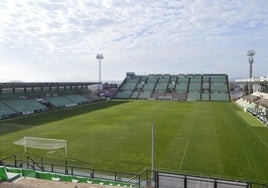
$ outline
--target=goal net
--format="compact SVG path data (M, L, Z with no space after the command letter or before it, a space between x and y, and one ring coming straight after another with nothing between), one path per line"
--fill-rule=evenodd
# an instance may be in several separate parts
M44 149L48 150L55 149L65 148L65 157L67 157L67 144L66 140L54 139L43 138L35 137L25 137L13 143L19 145L24 146L24 151L27 152L27 147L29 148Z

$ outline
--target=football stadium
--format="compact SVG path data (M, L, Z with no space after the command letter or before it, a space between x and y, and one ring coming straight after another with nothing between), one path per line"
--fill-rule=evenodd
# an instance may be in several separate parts
M264 90L245 95L235 100L231 96L232 91L227 74L181 74L177 75L161 74L137 75L133 72L128 72L121 84L101 84L97 82L21 83L0 83L0 114L1 119L0 146L1 164L0 173L2 182L19 182L35 180L50 182L50 186L59 182L70 183L70 186L135 187L151 186L156 187L267 187L268 179L266 174L268 167L266 160L268 156L268 134L265 123L268 95Z
M266 0L83 0L0 0L0 188L268 188L268 78L267 74L268 44L268 4Z

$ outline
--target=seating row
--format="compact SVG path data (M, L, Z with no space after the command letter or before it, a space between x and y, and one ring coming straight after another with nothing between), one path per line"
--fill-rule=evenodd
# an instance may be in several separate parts
M62 90L58 91L57 90L53 91L30 91L26 92L8 93L1 93L0 96L0 101L12 100L21 99L37 98L42 97L46 97L53 96L61 94L62 95L74 95L76 94L76 90Z

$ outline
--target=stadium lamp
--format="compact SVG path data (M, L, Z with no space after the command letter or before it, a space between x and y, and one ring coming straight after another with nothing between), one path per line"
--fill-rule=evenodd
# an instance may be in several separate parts
M248 50L247 52L247 56L254 56L255 55L255 51L253 50Z
M97 54L96 58L99 60L99 82L101 82L101 60L104 59L103 54Z

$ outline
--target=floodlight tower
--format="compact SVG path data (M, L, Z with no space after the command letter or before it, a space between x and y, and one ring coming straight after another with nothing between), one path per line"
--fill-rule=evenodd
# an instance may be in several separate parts
M104 59L103 54L97 54L96 58L99 60L99 82L101 82L101 60Z
M254 61L253 56L255 55L255 51L253 50L248 50L247 52L247 56L249 56L250 71L249 72L250 75L249 76L250 79L248 89L248 94L251 94L252 92L252 81L251 83L252 79L252 65Z

